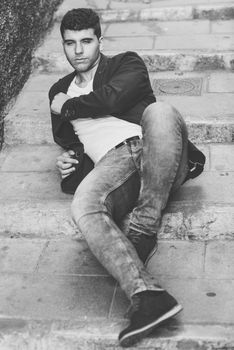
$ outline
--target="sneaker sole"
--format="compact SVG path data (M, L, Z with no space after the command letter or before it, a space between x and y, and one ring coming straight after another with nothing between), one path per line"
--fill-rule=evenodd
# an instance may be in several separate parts
M165 314L156 320L152 322L144 327L135 330L129 333L124 336L119 340L122 347L129 347L133 345L149 334L157 326L158 326L166 320L174 316L180 312L181 310L182 312L182 306L178 304L173 308Z

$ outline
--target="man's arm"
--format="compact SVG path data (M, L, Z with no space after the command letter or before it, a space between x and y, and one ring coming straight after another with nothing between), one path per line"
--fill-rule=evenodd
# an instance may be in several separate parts
M64 102L61 111L61 119L65 121L72 120L82 117L82 118L97 117L105 115L115 115L117 116L129 110L133 107L146 96L153 93L152 91L146 66L140 57L135 53L129 52L123 55L115 70L111 73L112 75L108 82L104 84L87 95L83 95L79 97L71 98ZM63 97L60 95L60 102Z
M50 107L52 113L56 115L60 115L61 114L61 110L64 103L71 98L66 94L62 92L58 92L60 93L56 94L52 100Z

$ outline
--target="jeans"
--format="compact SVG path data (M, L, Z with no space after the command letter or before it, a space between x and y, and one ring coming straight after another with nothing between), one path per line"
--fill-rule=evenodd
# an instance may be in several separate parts
M130 299L134 294L147 290L163 290L156 279L151 275L138 257L137 253L131 241L131 237L127 237L120 229L118 223L131 211L129 227L129 232L133 231L139 234L156 235L161 223L162 211L166 206L170 193L178 188L183 182L187 173L187 131L186 126L180 114L172 106L158 102L148 106L143 114L141 123L143 135L142 140L133 140L119 148L110 150L96 165L94 169L89 173L77 188L72 205L72 217L85 238L91 250L100 262L117 281Z

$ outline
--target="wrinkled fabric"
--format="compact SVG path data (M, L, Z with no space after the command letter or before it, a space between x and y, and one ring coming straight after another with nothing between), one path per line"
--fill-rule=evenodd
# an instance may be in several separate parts
M150 275L139 258L131 241L131 237L127 237L120 229L118 224L128 212L132 212L130 222L130 232L141 233L149 235L157 233L161 221L162 211L167 203L170 192L178 188L185 178L187 173L187 132L185 124L179 113L170 107L166 110L164 105L158 103L149 106L143 115L142 122L143 140L134 140L116 149L111 150L97 163L95 167L85 178L77 188L72 205L72 212L73 218L87 241L92 252L112 276L119 282L121 287L130 299L134 294L147 290L163 290L156 278Z

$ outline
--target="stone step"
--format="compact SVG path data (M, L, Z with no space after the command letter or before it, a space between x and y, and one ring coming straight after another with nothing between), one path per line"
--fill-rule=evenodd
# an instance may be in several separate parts
M233 1L229 0L222 1L213 0L215 1L196 0L196 2L193 0L178 0L180 1L167 0L147 1L134 1L130 2L122 1L115 1L101 0L92 1L92 5L89 0L81 0L78 5L76 0L65 0L58 9L54 17L56 21L61 21L62 17L67 11L78 6L81 7L91 7L99 12L102 22L129 21L136 21L151 20L153 19L162 21L167 20L172 21L200 19L221 20L230 19L234 18L234 8Z
M175 106L183 115L187 123L189 132L189 136L191 140L199 143L214 142L232 142L234 131L234 87L234 77L232 73L225 72L221 72L185 73L171 72L155 73L150 75L153 87L158 100L165 101ZM37 74L31 76L28 82L16 101L16 103L5 119L5 143L8 144L26 143L30 144L53 143L49 110L48 93L50 86L62 76L57 74Z
M0 195L0 233L7 236L54 237L68 235L81 238L80 234L74 226L70 214L70 206L73 196L62 193L60 189L60 179L58 174L55 170L55 158L61 151L56 145L18 145L10 147L6 147L0 157L1 164L0 179L1 188ZM199 146L205 152L207 159L206 168L204 173L196 179L186 182L177 193L172 196L166 209L159 235L160 239L198 240L221 239L233 239L234 203L234 187L233 144L210 144ZM126 229L128 218L121 226Z
M150 72L159 71L175 70L188 71L199 71L211 69L215 70L220 69L233 69L234 55L234 38L233 33L234 21L216 21L212 22L208 20L203 21L197 20L198 21L164 22L159 22L155 21L116 23L104 24L103 29L104 39L104 54L113 55L128 50L136 51L142 56ZM65 58L62 47L59 29L59 24L55 24L53 28L42 45L36 50L33 60L33 67L43 72L66 72L71 69Z
M1 263L0 267L1 287L0 292L1 300L0 323L1 332L0 349L5 350L19 349L26 350L41 349L52 350L97 349L120 350L117 339L120 331L128 325L124 315L129 305L129 301L116 283L90 252L85 242L69 238L57 239L0 238ZM186 242L165 241L160 243L157 252L150 261L147 268L157 278L159 283L177 298L184 308L178 316L156 330L132 349L188 350L197 349L232 350L234 346L234 312L233 289L234 285L233 242Z
M99 317L93 320L84 318L80 320L46 320L14 318L7 318L0 319L0 325L2 329L0 342L0 346L5 350L10 350L15 348L25 350L43 349L50 350L73 350L77 349L88 350L101 350L105 349L112 350L122 350L123 348L118 345L118 335L128 324L126 320L121 320L117 319L113 320L103 320ZM157 329L148 337L130 349L140 350L153 349L167 350L189 350L193 349L200 350L208 349L217 350L232 350L234 347L234 325L222 325L216 324L212 325L202 324L185 324L173 325L172 321ZM181 282L180 288L185 288ZM190 293L190 289L186 287L187 292ZM60 288L59 283L55 286ZM217 307L211 303L213 308ZM57 293L57 289L52 292ZM43 291L40 295L43 297ZM79 309L76 310L79 315ZM69 281L64 282L69 284ZM102 293L101 289L98 290Z

